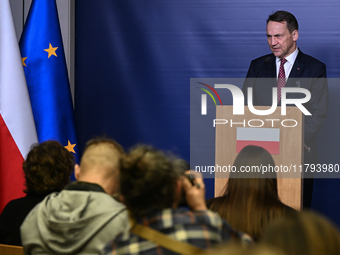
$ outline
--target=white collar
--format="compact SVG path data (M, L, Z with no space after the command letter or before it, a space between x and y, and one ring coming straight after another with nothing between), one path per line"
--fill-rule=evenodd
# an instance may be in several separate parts
M296 50L288 56L284 58L287 60L288 64L289 62L292 66L293 65L295 61L299 51L297 47ZM280 58L276 57L276 62L278 63L280 60Z

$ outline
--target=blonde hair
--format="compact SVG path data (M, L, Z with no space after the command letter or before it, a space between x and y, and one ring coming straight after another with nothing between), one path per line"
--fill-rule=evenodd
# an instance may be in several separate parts
M112 175L117 175L119 170L119 162L121 157L124 153L123 147L113 140L105 138L96 138L98 139L93 139L87 142L80 164L81 164L81 171L85 174L88 170L95 171L101 171L103 175L108 177L112 177Z
M266 244L254 245L256 244L252 245L245 246L240 243L230 242L229 243L225 243L203 252L198 255L224 255L228 254L237 255L289 255L278 249Z
M264 234L261 242L277 247L284 251L290 255L321 255L319 254L335 255L339 254L340 248L340 235L338 230L333 223L323 216L317 213L304 211L298 214L285 217L277 220L270 225Z

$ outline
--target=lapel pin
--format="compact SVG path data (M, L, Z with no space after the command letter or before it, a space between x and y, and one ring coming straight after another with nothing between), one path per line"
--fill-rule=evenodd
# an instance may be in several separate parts
M300 68L297 68L297 70L300 70Z

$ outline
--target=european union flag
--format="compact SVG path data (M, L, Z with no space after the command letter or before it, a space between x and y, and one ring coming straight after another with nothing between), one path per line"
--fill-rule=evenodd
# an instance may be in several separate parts
M76 153L76 138L73 107L63 46L56 4L55 0L33 0L29 12L20 41L20 49L30 98L39 142L50 140L57 140L67 148L71 152Z

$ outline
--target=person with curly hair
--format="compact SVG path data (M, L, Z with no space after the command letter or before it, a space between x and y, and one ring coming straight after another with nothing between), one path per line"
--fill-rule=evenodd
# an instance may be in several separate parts
M216 244L230 240L240 241L244 240L242 234L234 231L218 214L208 210L205 203L205 188L203 180L200 176L195 176L192 183L183 174L183 170L186 166L175 158L150 146L138 145L130 151L130 153L122 158L120 168L120 183L122 200L131 214L131 229L119 235L105 247L105 254L188 254L182 250L183 243L188 248L194 251L210 248ZM171 241L168 245L143 236L138 230L141 226L148 226L144 231L150 231L158 233L159 239ZM178 206L182 199L183 191L189 208Z
M25 177L25 190L26 196L21 198L15 199L8 203L0 216L0 243L4 244L21 246L20 226L29 212L39 203L43 200L45 196L53 192L61 191L70 181L70 177L74 168L74 156L57 141L46 141L33 146L23 164L23 170Z

